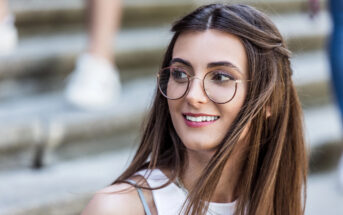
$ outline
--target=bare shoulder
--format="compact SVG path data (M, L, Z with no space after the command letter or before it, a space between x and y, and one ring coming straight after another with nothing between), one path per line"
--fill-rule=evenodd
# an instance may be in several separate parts
M136 190L133 186L125 183L115 184L105 188L97 192L90 201L82 213L82 215L115 215L119 214L123 215L140 215L140 214L144 215L144 210Z

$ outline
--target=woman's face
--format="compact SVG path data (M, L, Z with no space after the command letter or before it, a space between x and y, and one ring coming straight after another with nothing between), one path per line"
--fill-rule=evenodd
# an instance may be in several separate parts
M174 47L172 57L171 66L180 67L196 78L191 80L188 92L185 96L177 100L168 100L168 104L172 120L175 130L186 147L191 150L202 151L213 151L224 137L241 108L245 99L247 88L247 82L238 83L236 93L234 97L230 102L223 104L219 104L215 103L208 98L203 88L203 82L201 81L208 72L217 71L229 72L233 78L240 80L247 80L247 56L243 45L239 38L231 34L222 32L217 30L207 30L202 32L190 32L182 33L177 40Z

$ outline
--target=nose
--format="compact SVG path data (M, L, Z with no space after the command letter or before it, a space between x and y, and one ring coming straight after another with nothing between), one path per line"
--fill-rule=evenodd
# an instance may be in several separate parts
M196 107L201 104L207 103L209 100L204 90L203 86L202 79L195 77L190 81L190 85L188 91L186 95L186 101L191 105L195 107Z

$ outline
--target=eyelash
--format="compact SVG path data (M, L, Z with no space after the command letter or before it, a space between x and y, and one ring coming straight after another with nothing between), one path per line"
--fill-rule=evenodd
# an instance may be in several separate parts
M229 72L220 70L214 70L209 72L217 72L219 74L223 75L227 75L230 79L234 80L238 79L236 77Z

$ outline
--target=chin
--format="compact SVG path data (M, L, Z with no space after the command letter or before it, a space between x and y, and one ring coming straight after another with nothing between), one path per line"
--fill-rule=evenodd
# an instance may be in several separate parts
M202 140L196 141L193 139L194 140L184 141L183 142L185 146L188 150L197 151L213 151L217 149L218 145L219 144L212 143L209 141L204 141Z

